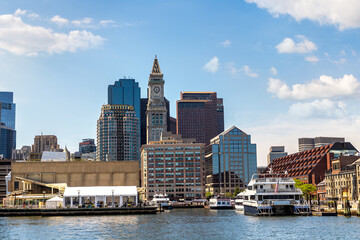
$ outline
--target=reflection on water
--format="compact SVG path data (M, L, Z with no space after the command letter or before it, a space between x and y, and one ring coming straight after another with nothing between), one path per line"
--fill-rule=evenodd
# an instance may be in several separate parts
M358 239L360 234L360 218L354 217L350 218L340 217L259 217L245 216L237 211L229 210L188 209L168 211L157 215L113 216L57 217L18 217L0 218L0 239L34 239L38 240L45 239L174 239L280 239Z

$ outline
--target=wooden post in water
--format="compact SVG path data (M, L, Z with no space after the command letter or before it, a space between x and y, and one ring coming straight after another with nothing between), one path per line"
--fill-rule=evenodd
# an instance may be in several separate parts
M344 216L351 216L351 211L349 201L347 198L345 201L344 212Z
M360 201L358 201L357 206L357 216L360 216Z

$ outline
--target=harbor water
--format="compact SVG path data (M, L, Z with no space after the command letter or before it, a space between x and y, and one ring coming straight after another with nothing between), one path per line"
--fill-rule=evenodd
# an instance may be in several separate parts
M262 217L246 216L233 210L187 209L178 209L152 215L100 216L66 217L0 217L0 239L105 239L193 239L279 239L360 239L360 217L320 217L312 216L302 217L298 216L284 217Z

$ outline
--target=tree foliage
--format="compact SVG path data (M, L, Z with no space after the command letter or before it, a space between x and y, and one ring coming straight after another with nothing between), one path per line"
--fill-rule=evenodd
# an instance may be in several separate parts
M236 197L241 191L239 187L240 186L236 186L234 190L233 197Z
M306 184L301 181L302 180L294 179L295 183L295 188L297 188L301 189L301 192L302 190L304 196L307 196L316 191L316 187L314 185L310 184Z
M205 193L205 198L209 200L213 195L212 193L208 192Z

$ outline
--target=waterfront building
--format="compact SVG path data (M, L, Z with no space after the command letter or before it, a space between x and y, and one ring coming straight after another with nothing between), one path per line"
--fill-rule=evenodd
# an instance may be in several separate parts
M125 161L125 142L127 145L126 154L127 158L130 156L138 156L139 146L137 148L131 144L139 141L140 137L138 126L138 120L135 116L134 107L130 105L102 105L101 114L97 122L97 147L96 152L97 160L102 161ZM139 162L139 158L130 159ZM130 145L135 148L129 148Z
M31 152L31 146L24 146L20 149L14 149L12 152L12 159L17 160L28 160Z
M299 138L298 140L299 152L309 150L327 145L332 144L336 142L345 142L345 138L329 137L316 137L314 138Z
M168 131L174 134L176 134L176 118L170 117L169 122L169 126Z
M162 132L160 141L153 141L141 147L141 182L142 186L145 190L145 200L150 201L155 193L166 193L171 200L203 198L205 193L204 188L204 179L203 175L204 161L204 143L196 143L194 139L185 139L180 136L182 135L175 135L169 132Z
M360 157L358 156L339 156L338 158L332 159L331 165L331 169L325 173L326 195L326 199L336 201L345 202L345 199L349 200L353 202L358 200L357 176L356 171L356 164Z
M0 204L2 204L2 200L5 198L7 193L6 180L7 175L10 173L11 169L11 160L0 160Z
M158 60L156 56L155 57L151 73L150 74L148 84L148 100L146 113L147 117L146 116L147 122L147 130L146 128L147 136L147 144L153 141L159 141L161 136L161 132L166 132L168 127L168 121L167 116L168 112L166 108L166 104L164 96L164 85L165 81L163 79L163 75L161 72Z
M324 146L301 152L296 153L283 157L275 159L270 163L265 171L269 173L284 175L286 174L289 177L296 178L306 183L317 185L319 183L325 178L325 172L331 168L331 161L341 155L345 155L352 156L358 153L357 149L349 142L341 143L337 142L335 143Z
M122 79L117 80L119 81L115 81L114 85L109 85L108 88L108 104L111 105L130 105L134 107L134 110L136 114L136 118L140 119L138 125L139 123L138 129L140 129L141 115L141 104L140 100L141 96L141 91L139 85L140 84L134 80L136 79L124 78Z
M37 153L42 154L43 151L62 151L62 150L58 144L58 141L56 136L54 135L36 135L34 139L34 145L32 145L32 153Z
M271 145L269 154L267 156L267 160L268 166L274 159L282 157L289 155L288 154L286 151L285 153L285 147L283 146L272 146Z
M30 203L36 199L50 198L63 193L66 187L84 187L107 186L139 186L139 164L134 161L115 161L111 162L95 161L66 161L64 162L13 162L11 166L11 180L9 183L9 190L11 193L9 197L17 195L16 198L23 198L29 200Z
M83 139L82 142L79 143L79 151L81 154L90 153L96 152L96 149L95 140L91 138L86 138L88 139Z
M318 201L318 203L323 204L326 200L326 183L324 179L323 181L322 181L318 184L316 186L316 194Z
M210 140L219 134L224 131L224 115L223 98L217 98L216 92L181 92L180 96L180 100L177 101L177 121L176 125L177 129L177 134L181 134L185 138L195 138L197 142L202 143L209 144Z
M206 191L215 194L213 195L229 193L233 193L235 188L238 187L242 190L249 182L253 174L257 173L257 163L256 144L251 142L251 136L242 131L238 127L233 126L212 139L211 138L210 145L206 146L205 158L206 172Z

